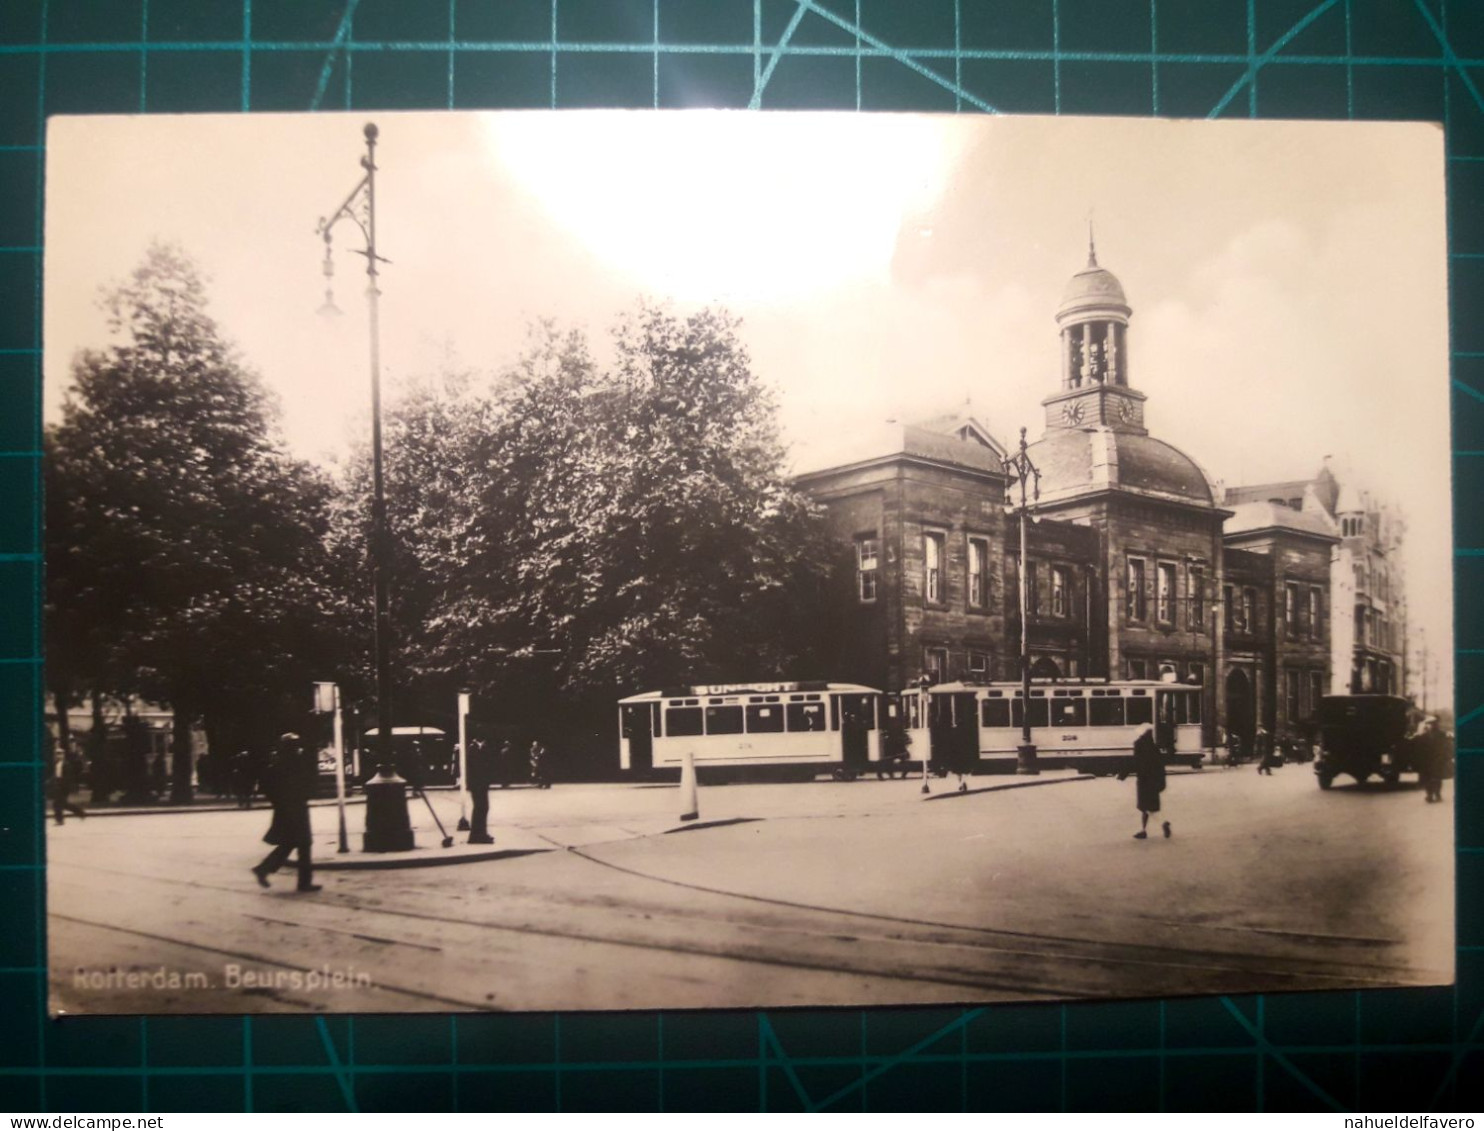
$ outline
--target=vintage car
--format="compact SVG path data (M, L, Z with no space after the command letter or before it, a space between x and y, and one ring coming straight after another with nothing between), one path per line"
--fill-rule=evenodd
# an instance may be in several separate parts
M1411 757L1411 735L1420 716L1409 700L1398 696L1378 694L1327 695L1321 699L1318 718L1322 749L1314 767L1320 789L1329 789L1337 775L1347 774L1363 785L1374 775L1390 785L1396 783L1403 772L1416 772Z

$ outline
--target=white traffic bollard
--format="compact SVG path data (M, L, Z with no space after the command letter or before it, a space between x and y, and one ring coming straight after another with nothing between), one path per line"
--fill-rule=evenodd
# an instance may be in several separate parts
M689 821L698 819L697 777L693 753L687 749L683 754L680 783L681 803L682 810L680 820Z

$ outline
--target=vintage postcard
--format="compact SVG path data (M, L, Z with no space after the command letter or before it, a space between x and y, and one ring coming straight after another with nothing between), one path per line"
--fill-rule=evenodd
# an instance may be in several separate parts
M1454 973L1452 602L1443 140L1437 125L698 112L55 117L48 126L45 288L47 915L53 1013L680 1009L1048 1000L1451 984Z

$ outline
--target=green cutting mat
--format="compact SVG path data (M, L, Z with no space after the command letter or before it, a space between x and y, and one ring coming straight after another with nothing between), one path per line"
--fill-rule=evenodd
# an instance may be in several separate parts
M1484 1089L1484 701L1484 317L1484 158L1484 3L1440 0L591 0L0 0L0 925L0 1110L786 1109L1479 1109ZM39 420L44 116L55 113L546 107L718 107L1442 120L1447 127L1452 303L1459 735L1457 988L1058 1006L673 1014L46 1020L39 752Z

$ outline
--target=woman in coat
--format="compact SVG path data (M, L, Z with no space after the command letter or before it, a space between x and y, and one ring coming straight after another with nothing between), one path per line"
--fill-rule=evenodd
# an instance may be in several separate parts
M1138 733L1133 746L1133 760L1131 770L1136 779L1136 806L1141 814L1141 829L1133 835L1137 839L1147 839L1147 827L1150 815L1161 811L1161 794L1166 784L1166 779L1163 755L1155 740L1152 725L1147 725ZM1170 821L1164 821L1162 827L1165 838L1171 837L1172 831ZM1126 779L1130 770L1120 774L1120 780Z
M296 735L286 734L281 739L263 785L272 806L272 821L263 841L275 846L263 861L251 869L261 887L269 887L268 877L285 864L291 854L297 854L298 892L312 892L322 890L313 881L311 850L312 835L310 821L309 804L317 779L317 761L301 748Z

